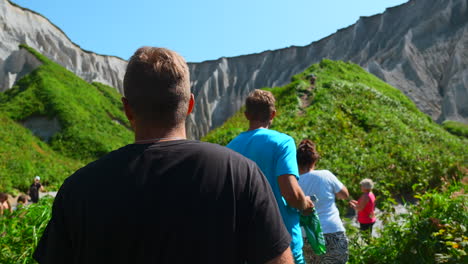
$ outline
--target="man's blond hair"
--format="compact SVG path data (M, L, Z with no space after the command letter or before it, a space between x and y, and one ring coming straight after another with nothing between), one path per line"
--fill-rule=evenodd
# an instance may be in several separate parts
M272 112L276 111L275 104L275 98L271 92L257 89L250 93L246 100L246 114L247 112L252 120L264 122L269 121Z
M155 123L162 127L169 128L178 126L185 121L188 108L188 104L190 96L190 79L189 70L186 62L180 55L173 51L164 48L148 47L140 47L134 54L129 61L124 79L124 94L137 117L146 122Z

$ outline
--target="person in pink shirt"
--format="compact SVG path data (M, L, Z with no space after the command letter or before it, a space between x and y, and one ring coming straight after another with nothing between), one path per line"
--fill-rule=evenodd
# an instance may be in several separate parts
M376 221L375 212L374 214L375 206L375 196L372 191L374 184L371 179L364 179L360 182L362 194L358 201L354 200L350 200L350 206L356 210L358 215L358 221L360 224L360 229L363 231L370 230L366 232L372 233L372 227Z

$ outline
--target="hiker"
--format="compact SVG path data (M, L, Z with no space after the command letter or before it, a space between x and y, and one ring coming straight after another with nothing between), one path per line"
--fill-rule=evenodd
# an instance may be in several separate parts
M44 189L41 183L40 182L40 178L39 176L35 176L35 178L33 182L30 187L29 191L29 195L32 203L37 203L39 200L39 191L44 191Z
M222 146L186 139L185 122L194 105L194 97L190 90L189 70L186 62L180 55L167 49L142 46L129 60L123 83L124 89L123 107L135 134L135 142L110 153L82 168L65 180L54 201L52 216L33 256L40 263L217 263L294 263L289 246L291 239L283 223L268 182L255 163Z
M312 263L346 263L349 255L348 250L348 240L345 229L341 220L338 209L335 203L335 199L346 199L350 196L347 188L338 179L333 173L327 170L315 170L318 161L320 156L316 149L315 143L307 139L303 139L298 147L297 154L297 160L299 168L300 176L299 184L306 195L310 196L315 195L318 199L315 203L315 210L317 211L325 239L326 253L322 255L312 255Z
M271 92L256 89L250 93L246 100L246 106L245 115L249 123L249 129L239 135L226 146L232 149L252 160L255 161L267 178L271 186L287 229L292 236L291 249L296 263L305 263L302 250L303 244L302 232L299 223L299 211L311 211L313 204L309 197L306 197L298 184L298 170L296 158L296 148L293 138L285 134L269 129L276 114L275 103L275 98Z
M362 193L361 197L357 200L352 200L349 202L350 206L356 210L358 217L357 219L360 224L360 230L367 232L372 236L372 228L375 223L376 219L374 209L375 211L375 196L372 191L374 184L371 179L366 178L360 182L360 186Z
M315 85L317 78L315 74L310 74L307 76L307 80L309 80L310 85L311 85L309 89L312 90L315 88Z
M26 206L28 202L28 197L26 195L22 194L23 195L19 195L17 199L17 203L15 207L14 206L13 210L17 210L22 208Z
M5 193L0 193L0 216L4 214L4 211L9 211L10 213L13 212L12 206L8 200L8 195Z

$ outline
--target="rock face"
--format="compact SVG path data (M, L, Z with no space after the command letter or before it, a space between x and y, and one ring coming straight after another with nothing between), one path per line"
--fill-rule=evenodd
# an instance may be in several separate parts
M449 119L468 123L468 0L412 0L405 4L387 9L384 13L370 17L362 17L354 25L340 30L328 37L304 47L293 47L232 58L225 58L191 65L194 91L198 97L198 105L195 112L203 117L193 118L192 122L202 119L207 121L195 132L198 137L220 124L243 104L243 100L252 89L268 86L279 86L288 83L291 77L324 58L335 60L352 61L405 93L424 112L439 122Z
M269 86L277 86L287 84L291 77L324 58L354 62L401 90L423 111L439 122L449 119L468 123L468 2L464 0L412 0L405 4L387 9L384 13L370 17L362 17L352 26L340 30L328 37L304 47L293 47L243 56L189 64L192 81L192 87L197 103L194 113L186 123L192 138L200 138L210 130L220 125L236 111L240 108L247 94L254 89ZM111 85L121 91L126 62L116 57L105 56L82 50L67 38L65 34L45 18L33 12L16 6L5 0L0 0L0 90L7 89L21 75L34 68L31 63L24 64L29 66L13 68L8 58L17 50L19 44L24 43L36 49L88 81L97 81Z
M17 67L10 61L23 60L22 56L28 56L27 52L18 51L19 44L25 44L37 50L43 54L89 82L96 81L110 85L117 88L120 92L122 89L122 79L125 72L126 61L116 57L100 55L87 51L83 50L69 39L61 30L44 17L30 10L22 8L6 0L0 0L0 91L10 88L12 83L20 76L14 76L19 73L25 74L33 70L37 65L26 64L24 69Z

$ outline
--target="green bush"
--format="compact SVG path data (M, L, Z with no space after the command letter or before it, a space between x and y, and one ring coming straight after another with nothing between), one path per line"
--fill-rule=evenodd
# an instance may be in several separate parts
M442 125L447 131L453 134L461 137L468 138L468 125L455 121L447 120L443 122Z
M32 259L32 255L40 239L51 216L51 210L53 199L54 198L44 197L36 204L32 204L17 210L12 213L6 212L4 216L0 216L0 263L37 263Z
M400 215L390 222L386 223L378 238L364 239L356 230L348 229L348 235L350 242L350 263L371 263L375 264L386 263L468 263L468 257L466 253L468 246L467 222L468 216L468 201L465 193L468 189L466 185L462 187L455 183L446 190L434 190L418 196L420 202L409 207L407 214Z

